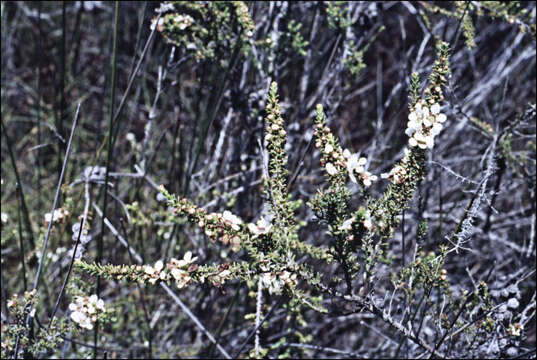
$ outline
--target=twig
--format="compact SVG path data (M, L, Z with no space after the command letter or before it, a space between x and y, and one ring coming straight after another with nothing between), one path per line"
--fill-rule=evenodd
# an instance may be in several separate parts
M218 349L222 354L225 358L230 359L231 357L227 352L215 339L212 335L203 325L200 321L180 299L169 287L166 283L160 282L159 284L172 298L192 320L204 334L208 337L211 342L215 344ZM143 258L134 250L130 247L127 241L121 236L117 230L111 223L108 219L103 217L103 214L100 208L95 204L93 204L93 207L99 216L104 218L104 223L115 237L119 240L122 245L125 246L137 262L143 264L144 262Z
M238 357L253 335L257 333L258 330L262 325L269 317L275 309L275 308L279 306L285 297L281 296L279 300L273 305L269 311L262 320L255 328L247 337L246 339L235 354L234 358L238 358Z
M65 172L66 167L70 152L72 141L76 127L79 115L80 106L81 104L79 102L76 112L71 131L61 172L57 187L52 209L51 214L51 218L47 230L43 244L43 247L33 287L34 290L37 290L39 283L41 273L46 251L51 229L53 224L54 213L57 205L62 183ZM15 351L15 357L17 356L20 333L17 336ZM31 308L26 320L27 327L30 323L32 318L30 315L32 311L31 312Z
M73 268L74 261L77 253L77 249L80 243L80 239L86 222L90 204L89 182L86 181L85 186L85 204L84 208L83 215L77 238L72 255L68 271L59 294L51 315L48 326L49 330L51 326L58 307Z

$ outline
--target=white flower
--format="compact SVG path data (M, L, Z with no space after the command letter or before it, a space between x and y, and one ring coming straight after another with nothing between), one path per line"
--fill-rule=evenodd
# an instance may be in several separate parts
M422 132L416 132L413 136L413 137L416 141L419 148L423 149L427 148L427 139L423 134Z
M441 122L439 123L444 123L447 119L446 115L442 113L441 113L436 116L436 121Z
M87 330L91 330L93 329L93 325L88 317L85 317L80 324L80 326L87 329Z
M192 253L193 252L190 251L186 252L182 260L179 260L173 259L177 267L182 268L187 266L194 262L199 258L197 257L192 257Z
M440 111L440 105L437 103L436 103L432 105L430 111L431 109L431 113L434 115L438 114Z
M428 118L429 116L429 108L427 107L423 107L422 110L422 114L423 118Z
M414 110L417 116L417 117L421 117L423 112L422 111L422 106L420 102L418 102L415 106L415 110Z
M409 121L407 124L408 129L415 131L417 131L421 129L421 122L417 120L413 120L415 121Z
M368 218L364 220L363 225L367 230L371 229L373 225L371 220Z
M63 217L59 210L59 209L54 211L54 215L53 217L51 213L46 213L45 216L45 222L50 222L52 218L53 223L54 222L56 222L59 220Z
M262 281L264 285L268 290L270 294L280 294L282 290L282 282L275 277L277 276L269 273L264 273L262 277Z
M260 235L267 234L270 230L272 225L263 218L260 218L255 225L251 223L248 224L248 228L252 233L256 235Z
M159 272L163 269L164 265L162 261L160 260L159 260L155 263L154 268L157 272Z
M436 136L437 135L440 133L443 127L443 125L442 124L437 122L438 123L434 123L432 128L431 131L432 135Z
M417 117L416 112L411 112L408 116L409 123L411 122L415 122L417 121Z
M430 119L431 119L429 116L428 118L424 118L423 120L423 124L427 127L429 127L433 124Z
M152 266L146 265L144 271L146 274L150 275L154 274L155 270L151 267Z
M227 210L223 212L222 217L225 223L229 226L231 226L232 229L236 231L240 230L239 224L240 225L242 224L242 220Z
M417 142L412 136L409 140L409 144L412 148L413 147L417 146Z
M3 223L7 223L8 219L8 215L7 214L2 212L1 215L1 222Z
M337 170L332 163L330 163L330 162L326 164L326 170L329 175L336 175L338 171Z
M81 323L82 321L86 316L84 313L77 311L73 311L70 316L73 321L77 323Z
M348 149L345 149L343 152L344 157L348 159L349 158L350 158L352 154L351 153Z
M357 154L353 154L348 157L346 164L346 167L350 178L353 183L356 183L357 181L354 175L354 171L358 170L359 164L359 160Z
M173 279L179 280L185 273L186 275L186 271L177 268L173 268L171 271L171 275L175 278Z
M328 143L325 147L325 153L329 154L333 152L334 150L333 146L329 144Z

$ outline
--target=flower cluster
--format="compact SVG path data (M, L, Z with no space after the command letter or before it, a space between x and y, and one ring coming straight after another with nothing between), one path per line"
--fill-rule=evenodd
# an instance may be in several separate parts
M241 244L241 238L238 232L242 230L243 221L237 216L226 210L222 214L216 213L211 213L206 216L205 220L201 219L198 223L198 226L205 227L205 234L212 239L219 237L222 243L226 245L231 243L233 251L239 251Z
M27 309L31 307L26 304L30 303L28 304L34 305L36 300L35 295L36 295L38 290L34 289L30 291L25 291L22 297L22 299L19 299L19 295L17 294L13 294L12 299L8 300L6 305L8 309L14 309L13 312L15 312L15 310L19 310L21 309L16 309L21 306L25 309Z
M353 154L347 149L343 150L343 154L346 160L346 167L349 177L352 182L357 183L355 173L357 174L365 187L371 186L372 182L377 181L377 176L372 174L364 169L367 162L367 160L363 157L358 158L357 154Z
M223 56L222 51L230 55L235 46L239 44L242 54L246 53L249 47L249 42L255 31L255 26L248 9L246 3L240 1L220 2L175 1L162 3L155 11L161 15L157 24L157 17L153 18L150 26L151 30L156 29L170 42L189 51L193 52L198 60L213 59L217 56Z
M187 216L191 222L197 224L212 241L220 240L224 245L231 244L233 251L238 251L241 247L245 239L243 232L245 228L244 223L239 217L226 210L222 213L211 213L207 214L206 210L198 207L185 198L181 199L177 199L166 191L162 186L161 193L168 201L173 208L173 213L182 216Z
M69 304L69 310L71 310L71 319L81 327L91 331L98 319L98 315L106 312L103 300L98 298L96 294L89 296L77 296L74 303Z
M151 284L155 284L158 280L166 281L171 278L175 279L178 288L182 288L187 286L191 282L192 278L190 275L189 270L195 270L190 266L199 258L195 257L192 257L192 253L188 251L181 260L172 258L169 263L165 265L160 259L153 266L149 265L145 265L142 267L143 273L140 280L146 281Z
M192 257L192 254L189 250L184 256L182 260L178 260L174 258L171 259L170 264L168 264L168 269L170 269L171 276L175 279L177 287L180 288L186 287L191 281L192 279L188 270L190 269L192 264L197 260L197 257Z
M348 176L353 183L357 183L357 177L365 187L371 186L373 182L377 180L377 176L365 170L367 159L352 153L347 149L343 150L338 144L336 139L331 132L325 121L322 106L318 104L317 108L316 129L315 133L316 139L315 146L322 152L321 165L324 166L329 176L337 178L339 174L346 172Z
M166 271L162 271L164 267L164 263L160 260L158 260L153 266L147 265L144 266L144 272L149 278L147 279L149 283L154 284L160 279L160 280L164 280L168 277Z
M411 153L409 149L405 147L404 152L404 156L400 163L396 165L392 168L390 172L381 174L381 178L385 179L389 179L392 183L397 184L401 184L405 182L406 177L409 173L407 166L410 160Z
M154 265L107 265L89 264L82 261L78 261L74 264L80 269L88 272L95 276L102 276L119 280L125 280L153 285L159 282L175 282L177 288L181 289L193 283L204 283L207 281L216 286L220 286L226 281L236 278L244 278L248 272L248 264L244 263L234 263L230 264L226 263L218 265L199 265L194 262L199 258L192 256L192 252L188 251L181 260L173 258L166 264L161 260L156 261Z
M407 128L405 132L410 138L408 143L412 148L417 146L422 149L431 148L434 146L434 138L439 134L443 127L443 123L447 120L446 115L440 112L440 105L437 103L431 104L429 107L426 101L422 99L416 103L412 112L409 114L408 119Z
M67 209L59 208L55 210L53 214L49 213L45 213L45 222L48 223L52 220L54 224L55 223L60 222L69 215L69 211Z

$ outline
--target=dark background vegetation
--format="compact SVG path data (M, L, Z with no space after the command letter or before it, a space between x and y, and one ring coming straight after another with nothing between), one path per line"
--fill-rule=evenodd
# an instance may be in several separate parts
M535 356L535 33L497 17L471 15L475 26L475 48L467 48L459 19L427 12L422 2L351 3L348 7L354 24L346 31L329 26L324 2L255 2L247 3L256 27L254 52L236 55L232 49L220 49L215 58L198 61L188 49L172 46L157 32L144 53L158 2L120 2L114 112L125 95L124 107L110 129L114 19L114 2L2 2L1 28L2 212L8 216L2 223L2 330L9 319L6 299L33 286L45 228L44 215L51 210L77 104L82 104L58 206L71 206L72 216L54 228L46 251L49 260L39 289L47 289L36 310L39 317L49 316L67 270L73 244L71 227L83 210L83 183L70 187L89 165L107 166L107 133L115 140L108 165L112 175L106 216L148 264L192 250L202 263L227 261L234 256L224 245L211 243L192 225L175 226L162 222L165 206L158 202L153 184L164 184L170 192L183 195L210 211L230 210L247 221L257 219L263 207L260 141L263 137L265 99L270 81L277 81L288 135L289 170L292 180L291 194L306 203L325 182L319 162L319 152L311 145L315 104L323 103L331 129L345 147L368 158L370 172L379 175L400 159L408 138L405 133L410 75L416 71L425 82L434 60L434 36L451 43L451 74L443 105L448 121L428 159L428 172L390 245L391 265L379 268L379 277L386 277L414 258L417 241L424 251L436 250L456 229L483 177L493 135L509 128L511 138L496 149L496 163L468 232L464 249L450 254L445 265L453 291L474 290L478 282L485 279L495 305L515 296L521 304L515 313L527 310L528 319L521 337L504 341L492 332L486 345L499 344L499 350L488 356ZM219 356L195 325L160 288L100 280L100 296L118 308L118 322L100 330L98 356L135 357ZM327 316L307 311L301 333L314 335L310 343L318 349L302 349L307 356L394 357L401 335L373 316L332 305L338 310ZM253 328L252 321L243 319L245 314L255 312L255 301L244 284L234 283L218 289L207 286L191 286L176 293L227 350L234 355ZM85 249L84 260L127 265L133 261L111 232L106 229L100 250L101 219L92 208L91 241ZM262 343L266 348L280 340L290 326L285 309L276 308L262 331ZM303 205L297 215L308 223L300 232L302 241L322 246L325 229L315 223L311 210ZM356 76L342 62L350 51L362 48L378 33L362 59L367 66ZM67 341L48 356L92 356L95 349ZM288 25L292 21L302 24L303 54L293 44ZM452 356L476 356L487 352L476 346L452 348ZM91 201L103 209L103 182L92 184ZM524 20L535 26L535 2L522 2L529 13ZM400 356L418 356L421 351L409 340ZM60 303L57 317L65 316L70 299L68 293ZM428 227L425 237L416 238L417 226L426 219ZM93 345L93 333L79 333L78 341ZM86 278L88 294L97 291L95 278ZM381 180L371 188L372 195L381 192L387 185ZM379 297L390 291L389 280L378 288ZM140 209L127 213L125 205L137 201ZM128 83L143 53L143 58L127 94ZM419 13L424 11L431 22L429 29ZM25 268L21 267L21 243L25 250ZM277 300L266 297L266 312ZM338 269L326 267L326 274L338 275ZM342 350L340 354L320 349L326 347ZM429 304L443 303L433 294Z

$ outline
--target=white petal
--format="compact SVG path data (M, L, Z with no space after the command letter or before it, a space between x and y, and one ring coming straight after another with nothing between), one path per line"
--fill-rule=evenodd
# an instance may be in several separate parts
M436 103L431 106L431 113L434 114L438 114L440 111L440 105Z
M421 124L416 120L414 121L410 121L407 123L407 127L410 129L415 130L419 130L421 128Z
M442 113L441 113L436 116L436 121L441 122L439 123L444 123L447 119L446 115Z
M409 139L409 144L411 147L415 147L417 144L417 142L413 137Z
M430 127L432 125L432 121L431 123L430 118L426 118L423 120L423 124L428 127Z
M183 258L186 262L190 262L192 258L192 253L191 251L187 251L189 252L185 253L184 258Z
M410 121L414 121L414 122L417 120L417 116L415 112L411 112L408 116L408 120Z
M423 117L426 118L429 116L429 108L427 107L423 107L422 112L423 110Z
M423 132L416 132L413 136L414 140L415 139L419 142L425 142L425 136L421 133Z
M249 223L247 226L250 232L251 232L256 235L258 235L259 234L258 229L258 227L252 223Z
M337 170L332 163L327 163L326 166L326 170L329 175L335 175L337 174Z
M441 131L443 127L444 126L440 123L435 123L431 131L433 135L438 135Z

